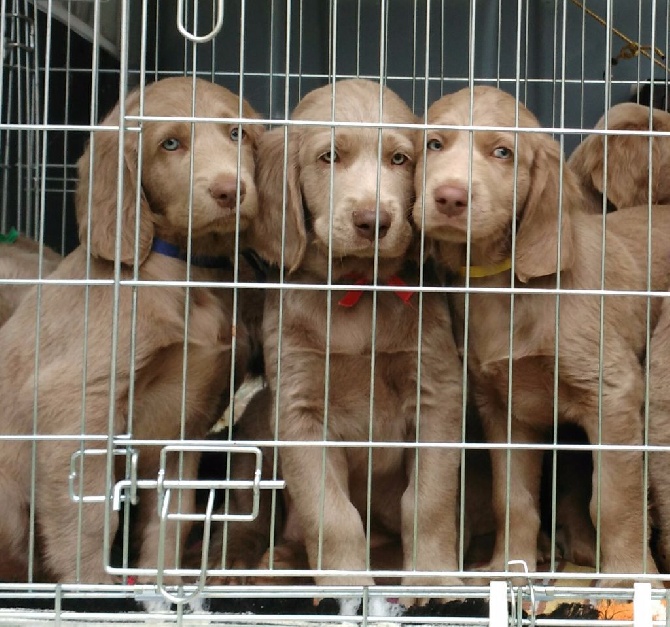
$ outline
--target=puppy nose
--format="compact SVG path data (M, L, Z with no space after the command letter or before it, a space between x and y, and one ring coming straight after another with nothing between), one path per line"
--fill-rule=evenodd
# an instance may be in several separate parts
M373 241L375 240L375 233L378 233L379 240L385 237L391 224L391 216L386 210L380 209L378 219L376 210L355 210L352 215L354 225L359 235Z
M467 207L468 196L468 192L467 188L455 185L443 185L434 190L434 199L438 210L442 213L450 217L454 217L459 215L464 212Z
M237 188L237 181L236 177L231 177L227 176L218 178L213 182L209 188L209 193L218 203L222 208L231 209L236 208ZM240 181L239 195L240 199L240 205L244 201L246 188L244 182Z

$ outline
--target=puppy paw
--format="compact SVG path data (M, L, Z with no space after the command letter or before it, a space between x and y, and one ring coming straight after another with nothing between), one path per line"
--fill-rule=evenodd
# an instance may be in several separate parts
M386 599L382 597L372 596L368 602L368 615L378 617L393 617L402 615L403 611L402 605L393 599ZM356 616L361 608L362 604L362 597L349 598L339 599L338 603L340 608L339 615L346 616Z

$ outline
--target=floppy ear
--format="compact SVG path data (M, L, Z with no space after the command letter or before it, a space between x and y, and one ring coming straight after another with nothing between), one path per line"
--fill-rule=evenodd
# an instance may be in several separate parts
M660 183L660 166L662 157L657 140L652 139L652 170L649 166L649 142L651 138L647 136L636 136L623 135L619 136L610 136L607 143L608 159L607 197L618 209L647 203L649 199L648 188L650 171L652 176L652 203L655 202L656 192ZM605 183L603 179L603 160L598 171L592 173L593 184L602 193L605 187ZM601 140L601 153L604 153L604 136ZM638 130L649 130L646 126Z
M619 209L648 203L649 149L649 137L641 135L610 135L607 140L608 171L606 186L608 200ZM602 195L605 189L604 162L605 136L601 135L590 135L575 150L569 161L571 167L578 173ZM662 154L659 139L652 139L652 203L659 202L658 191L661 184ZM625 125L626 130L648 130L648 125Z
M277 128L262 134L257 143L257 157L256 174L259 197L259 209L257 217L251 222L248 231L249 245L270 263L284 266L291 273L301 264L306 249L307 239L300 188L297 152L298 146L297 138L289 132L288 161L284 169L284 128ZM282 226L284 214L284 186L286 190L284 253L282 258Z
M91 144L87 145L86 150L78 162L79 181L76 192L75 203L81 244L86 245L88 233L90 229L90 251L93 256L113 261L115 257L116 234L119 136L116 130L99 130L94 133L92 143L94 150L92 172L89 167ZM133 265L135 256L135 221L139 218L138 264L142 263L150 253L154 230L151 213L144 193L140 197L140 207L136 209L137 175L138 159L136 133L125 133L123 187L121 210L121 263ZM103 125L119 125L118 105L103 121ZM92 184L90 223L88 212L89 189Z
M599 135L589 135L576 147L567 161L567 164L579 179L585 190L593 189L602 195L603 161L603 150L602 137Z
M558 228L559 222L559 178L560 154L559 145L552 140L537 137L538 144L531 169L531 179L529 192L521 214L521 218L516 239L515 274L524 283L533 278L557 273ZM566 163L563 168L563 183L561 221L561 249L560 270L567 270L573 265L573 250L571 214L583 202L577 181Z

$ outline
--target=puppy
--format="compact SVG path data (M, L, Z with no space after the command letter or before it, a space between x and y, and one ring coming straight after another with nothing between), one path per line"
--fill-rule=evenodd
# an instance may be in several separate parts
M561 154L557 143L541 132L513 132L517 107L520 127L538 128L537 119L511 96L494 88L476 87L473 95L466 89L438 100L428 111L428 123L460 126L472 124L502 128L475 132L470 153L470 132L448 129L427 131L425 138L425 164L420 160L416 175L418 193L413 218L433 242L436 257L454 276L456 285L465 285L466 277L473 288L601 289L601 255L605 254L605 289L647 291L647 207L622 210L607 216L605 251L601 216L586 214L579 182L567 166L559 179ZM456 291L453 298L455 332L470 373L470 380L489 443L535 444L548 438L555 420L581 425L591 444L639 445L642 441L641 407L644 396L644 378L640 360L645 350L647 298L639 295L602 297L594 295L539 293L492 293L472 292L466 309L466 293ZM644 536L643 520L647 501L642 486L642 455L638 452L602 450L594 455L593 496L590 507L593 523L601 529L601 571L607 573L656 573ZM509 559L524 560L532 572L537 567L536 544L540 521L538 513L541 450L517 448L508 453L504 448L492 450L493 504L497 525L496 545L490 568L496 571L507 570ZM666 290L670 279L670 209L658 207L653 213L650 279L652 290ZM652 300L652 324L657 319L659 303ZM470 116L470 97L474 96L474 111ZM559 208L559 189L562 184L562 204ZM418 185L425 175L425 190Z
M294 110L292 120L324 123L268 131L262 138L258 153L259 216L250 227L250 243L270 262L283 265L290 281L285 290L267 292L264 317L264 355L270 389L278 398L279 413L271 419L282 441L323 445L280 447L280 461L290 500L286 526L300 534L317 584L373 584L367 557L378 536L402 535L406 584L454 584L460 581L450 573L458 569L456 517L459 454L456 449L399 447L397 443L453 443L461 440L462 375L447 308L441 294L423 294L423 316L419 316L416 268L407 263L414 232L407 217L412 206L414 157L413 130L386 128L380 134L377 128L338 127L331 133L331 107L337 122L415 123L414 115L392 91L367 80L349 80L335 83L335 103L331 85L309 92ZM390 447L330 446L327 444L347 442L395 442ZM290 289L290 285L326 285L328 280L345 290ZM374 294L360 287L373 282L395 288ZM356 604L342 603L343 614L355 609ZM379 97L384 94L381 120Z
M670 170L670 136L622 135L614 133L607 137L607 171L605 177L605 135L599 134L590 135L579 144L570 157L568 164L579 179L591 209L595 212L602 213L602 197L604 193L614 209L646 204L670 204L670 181L666 173ZM614 106L608 111L607 128L611 131L670 131L670 113L634 103L622 103ZM596 124L596 129L605 129L605 115Z
M14 229L0 243L0 279L36 279L38 275L40 258L39 244L26 236L18 235ZM18 306L19 302L32 287L29 283L6 283L0 285L0 326L8 319ZM47 246L42 246L42 277L48 276L57 266L62 259L60 255Z
M96 281L93 285L43 285L39 338L35 326L35 293L29 293L0 332L0 394L14 400L0 411L1 434L27 436L23 441L0 440L0 492L6 509L0 525L0 544L4 554L23 564L15 579L26 579L31 510L35 515L39 566L46 578L61 582L114 582L114 576L105 570L106 550L118 526L117 515L105 516L105 504L70 501L68 475L73 454L87 453L75 458L70 485L76 496L110 496L112 484L123 477L124 457L116 460L107 454L120 444L114 437L127 434L143 443L130 446L138 455L137 478L159 481L159 489L139 489L139 553L136 566L154 573L179 567L182 541L188 534L189 522L167 522L163 531L158 512L192 514L194 502L193 490L169 490L162 482L179 477L195 478L198 453L167 453L161 462L162 445L151 445L150 440L185 442L204 437L227 401L232 368L241 380L249 352L244 325L232 326L232 290L166 283L229 276L237 223L243 230L257 213L253 149L263 129L254 124L196 122L194 127L176 116L192 116L193 79L172 77L146 86L143 102L145 116L176 118L165 121L122 121L118 104L101 124L113 128L96 131L80 162L76 204L81 245L65 258L50 278ZM195 117L206 118L238 117L239 98L223 88L199 79L195 83ZM140 113L140 91L134 91L124 103L127 116ZM123 173L120 214L117 219L118 154L121 149ZM185 256L190 228L192 257L189 276ZM136 277L152 285L133 287L125 283ZM243 103L244 118L257 117L249 105ZM230 361L234 332L237 339L235 364ZM119 123L128 127L119 146ZM32 441L33 433L54 439ZM122 283L110 283L117 271ZM223 270L209 270L215 260ZM236 169L240 150L241 170Z

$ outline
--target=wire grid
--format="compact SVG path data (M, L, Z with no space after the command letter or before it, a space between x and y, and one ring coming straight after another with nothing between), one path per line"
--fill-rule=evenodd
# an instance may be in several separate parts
M28 3L15 1L5 3L1 28L3 71L3 81L0 87L1 92L3 132L0 141L3 156L2 171L2 231L6 233L9 220L21 230L34 236L37 223L33 208L37 205L35 197L39 189L39 132L29 127L37 122L39 95L37 77L37 44L33 15L26 10ZM27 128L24 132L11 131L10 125Z
M506 2L493 3L405 2L401 7L388 1L271 2L261 9L246 2L195 3L187 2L14 2L3 3L2 139L4 148L2 226L5 232L13 221L20 230L67 253L72 247L74 224L69 213L75 181L72 156L95 126L113 100L102 84L115 86L121 99L134 86L175 74L205 77L247 97L261 113L261 123L291 127L290 110L310 89L336 79L358 77L381 80L398 92L420 117L435 98L464 86L490 84L503 87L539 115L544 131L556 135L567 154L601 114L654 75L654 91L668 93L667 70L659 76L655 61L640 55L612 64L620 43L611 31L600 26L584 8L566 0L534 5ZM611 0L589 3L587 7L643 45L668 51L670 12L667 2L639 2L635 19ZM404 592L400 587L340 590L295 585L287 587L265 586L194 587L174 592L178 601L200 591L199 598L366 595L397 596ZM101 495L109 518L114 487L111 473L112 453L126 456L136 445L185 446L181 441L147 442L134 439L132 433L97 436L74 432L71 439L106 445L108 484L107 496ZM237 291L259 287L258 283L154 282L135 278L122 280L119 273L114 279L70 282L110 289L201 285L217 289L230 287ZM548 573L529 573L531 584L517 589L525 600L557 597L596 598L600 590L544 586ZM126 594L126 588L108 589L75 584L58 587L31 583L18 594L40 592L57 600L83 594ZM595 298L613 295L611 290L537 290L514 287L488 290L493 293L544 294L589 294ZM176 611L156 615L167 624L197 624L202 617L178 602ZM117 46L102 40L99 27L103 10L107 17L115 13L119 25ZM556 419L553 443L542 445L508 443L497 446L507 450L538 448L555 453L576 447L558 442ZM387 447L422 448L421 444L365 442L314 443L315 447ZM72 57L70 44L82 36L91 42L90 63ZM417 292L487 293L486 289L470 285L464 288L420 286ZM294 284L290 289L325 290L335 298L350 285ZM490 444L464 441L439 445L464 451L497 448ZM654 447L580 445L580 451L650 450ZM314 572L273 570L237 573L241 575L304 576ZM38 619L43 622L71 622L57 601L55 611ZM130 586L127 593L160 600L156 589ZM590 581L594 575L552 572L550 578ZM463 589L432 589L435 598L459 598ZM30 612L0 613L0 621L31 620ZM253 442L256 446L280 449L298 443L274 440ZM267 290L285 288L290 279L284 276L259 286ZM468 586L467 595L489 598L490 588ZM81 620L116 620L114 614L81 614ZM257 622L257 617L217 617L217 622ZM74 80L84 75L90 84L89 90L73 89ZM632 589L608 591L610 597L632 598ZM50 136L62 139L62 153L49 148ZM85 117L75 120L75 101L82 99ZM62 120L53 114L57 97L64 103ZM125 118L129 126L148 119L142 114ZM461 618L457 624L486 624L488 620ZM36 443L52 437L36 432L27 438ZM212 442L191 442L185 447L210 448ZM373 575L403 575L402 571L369 571ZM552 518L552 564L555 559L555 522ZM393 288L377 285L368 288L376 294ZM120 568L115 573L137 575L133 568ZM301 616L285 616L282 620L316 620ZM329 121L334 132L348 124ZM230 574L225 570L212 568L211 576ZM461 537L459 563L464 564L464 545ZM431 618L431 622L454 623L454 619ZM375 621L364 609L362 621ZM371 122L368 127L383 129L385 124ZM2 586L1 590L14 593L16 586ZM653 599L661 599L663 593L653 590ZM555 469L551 494L555 502ZM386 618L390 623L413 620ZM535 624L556 624L547 618ZM430 130L424 119L418 128ZM56 226L46 218L57 215ZM204 123L194 116L183 120ZM455 575L473 574L464 568ZM467 130L486 129L472 124Z

